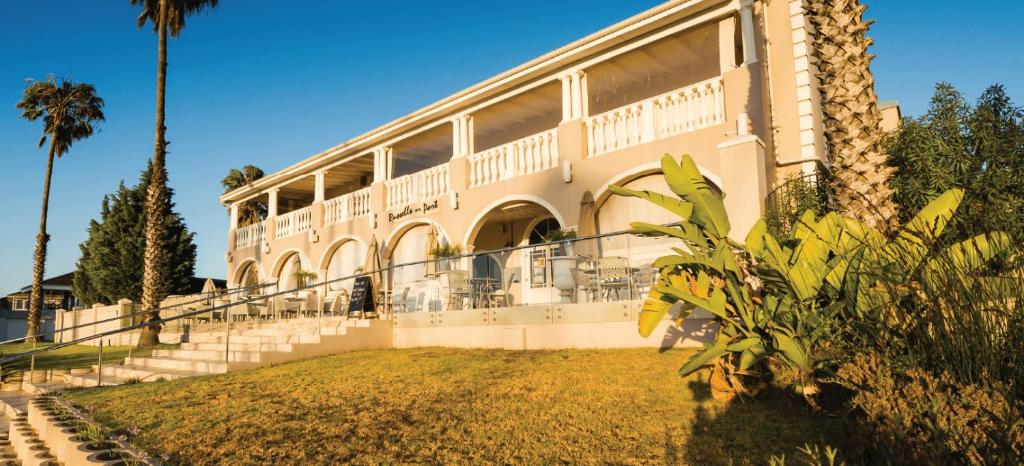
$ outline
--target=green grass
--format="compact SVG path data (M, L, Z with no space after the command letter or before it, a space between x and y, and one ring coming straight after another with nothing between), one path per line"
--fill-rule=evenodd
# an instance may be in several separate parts
M35 369L40 370L78 368L89 367L97 363L98 359L99 348L95 346L81 345L74 345L36 354ZM129 353L129 346L104 346L103 351L103 364L117 364L122 362ZM0 358L5 358L32 350L34 346L30 343L0 344ZM30 365L30 358L26 357L2 367L2 371L5 375L14 370L28 370ZM132 356L148 356L154 348L148 348L142 349L132 348L131 352ZM51 343L38 343L35 348L44 348L53 344ZM170 347L175 345L160 345Z
M838 422L810 414L802 402L778 391L770 391L758 399L724 405L713 402L701 373L681 379L675 371L689 353L678 351L631 350L510 352L486 350L412 349L356 352L257 370L214 376L67 392L71 401L94 408L96 419L118 432L137 425L143 432L132 441L154 455L171 454L170 464L480 463L485 462L532 464L567 463L678 464L761 464L773 453L795 457L796 448L807 442L835 442L842 436Z

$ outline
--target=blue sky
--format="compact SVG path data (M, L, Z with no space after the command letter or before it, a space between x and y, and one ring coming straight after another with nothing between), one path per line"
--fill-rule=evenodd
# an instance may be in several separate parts
M659 3L651 0L561 0L398 2L307 1L284 4L267 0L223 0L215 11L190 19L184 34L170 43L167 115L170 179L179 211L197 236L199 276L223 277L227 226L226 212L218 203L219 181L229 168L251 163L271 172ZM46 149L36 148L41 125L21 120L15 107L28 78L43 79L48 73L94 84L106 102L107 121L98 135L77 144L55 166L48 227L52 237L46 275L72 271L90 219L98 216L101 196L114 190L122 178L133 185L153 150L155 39L150 30L135 28L136 9L126 0L6 0L0 22L0 186L3 190L3 219L0 226L0 293L29 284L34 236L37 230ZM926 107L935 81L950 81L973 100L989 83L1004 83L1017 104L1024 104L1024 55L1015 49L1024 33L1024 4L1006 0L975 3L949 0L918 2L873 0L867 14L878 21L873 29L876 76L880 98L900 100L905 114L920 114Z

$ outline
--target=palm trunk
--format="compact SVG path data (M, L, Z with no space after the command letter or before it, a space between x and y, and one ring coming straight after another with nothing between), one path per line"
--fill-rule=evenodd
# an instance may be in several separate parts
M45 263L47 252L48 235L46 231L47 227L48 204L53 165L56 149L53 135L51 135L47 164L44 179L40 224L35 246L34 257L33 278L30 299L30 304L27 322L27 329L26 342L34 342L40 333L40 323L44 300L42 285L45 271Z
M146 315L147 321L159 320L159 305L163 279L162 274L163 264L164 210L167 199L166 183L167 177L165 162L166 149L165 132L165 93L167 58L167 40L166 19L168 7L167 0L160 0L160 7L158 33L158 55L155 148L153 159L153 174L147 191L146 210L144 265L142 293L142 308L148 311ZM151 346L159 344L160 324L146 326L140 333L139 346Z

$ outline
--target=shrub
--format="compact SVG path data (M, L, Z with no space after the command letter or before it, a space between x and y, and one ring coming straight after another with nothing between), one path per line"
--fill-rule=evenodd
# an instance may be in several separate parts
M851 426L871 454L898 464L1018 464L1024 460L1024 425L1020 401L1007 398L1008 388L997 384L992 390L957 382L947 373L935 376L919 368L897 368L876 354L862 354L840 368L835 380L856 393L850 402L860 420Z

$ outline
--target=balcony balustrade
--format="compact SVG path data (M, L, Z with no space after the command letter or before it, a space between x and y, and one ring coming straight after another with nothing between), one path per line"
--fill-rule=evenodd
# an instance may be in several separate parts
M275 217L275 239L279 239L310 230L312 227L312 212L311 207L306 207Z
M400 208L418 202L442 196L449 193L450 187L449 169L448 164L442 164L422 171L392 179L386 182L387 198L387 210Z
M724 122L724 84L722 76L711 79L594 116L585 120L588 145L588 156L592 157L635 146L650 141L705 128Z
M364 216L369 215L372 211L370 188L367 187L359 190L330 199L324 203L324 225L331 225L340 223Z
M533 135L481 152L472 155L469 159L470 167L469 171L470 187L477 187L516 177L535 173L557 167L559 163L557 128L546 131Z
M263 241L266 228L266 221L262 221L257 223L243 227L237 228L235 231L235 245L236 249L246 248L258 245Z

